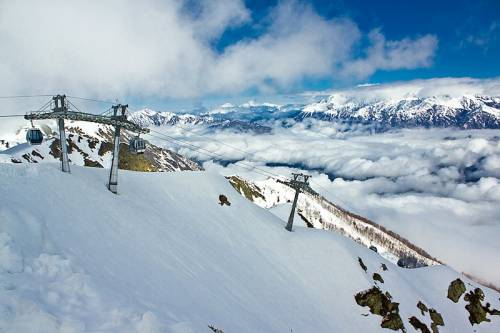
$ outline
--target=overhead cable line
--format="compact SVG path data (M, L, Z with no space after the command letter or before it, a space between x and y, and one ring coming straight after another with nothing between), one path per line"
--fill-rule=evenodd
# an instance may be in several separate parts
M255 156L255 153L253 153L237 147L235 147L224 142L211 137L206 134L199 133L195 133L189 128L184 127L179 124L174 123L172 125L182 129L191 133L199 137L207 137L211 140L238 151L242 152L246 154ZM337 201L340 201L346 207L344 200L339 199L337 195L333 193L325 187L316 182L311 180L311 183L315 185L329 194ZM272 143L268 143L273 147L280 149L283 148ZM329 136L320 132L315 134L320 134L329 137ZM274 176L279 176L273 173L266 171ZM260 162L266 163L267 161L261 160Z
M19 117L23 117L26 115L24 114L10 114L8 115L0 115L0 118ZM38 110L32 111L28 111L31 112L38 112L42 111L48 106L49 106L51 101L49 101L40 108Z
M10 115L0 115L0 118L4 118L15 117L24 117L24 114L12 114Z
M239 161L234 164L238 167L240 167L248 170L248 171L256 173L266 177L270 177L270 174L262 172L258 170L263 170L252 166L248 166L245 164L241 163L241 161ZM158 139L167 141L184 148L187 146L183 143L177 142L176 141L160 137L152 134L147 134L150 136ZM205 152L200 149L194 148L190 148L200 153L209 157L213 158L216 153L212 152ZM279 175L274 175L274 173L273 176L287 179L283 176Z
M227 157L219 153L214 152L196 145L188 142L168 135L157 131L151 130L150 131L160 135L167 138L169 138L165 140L176 143L180 143L180 145L192 147L194 150L199 151L204 151L211 155L211 158L215 156L223 159L227 159ZM267 174L267 176L280 177L285 177L268 171L257 167L250 164L239 161L236 163L239 163L245 165L250 168L254 169L259 170Z
M211 137L207 134L197 133L193 132L192 129L185 127L175 123L171 126L175 126L189 132L190 133L199 137L206 137L211 140L238 151L245 153L245 154L255 156L255 153L253 153L237 147L235 147L224 142ZM311 180L311 184L313 184L332 196L335 200L340 202L344 207L349 208L349 205L346 205L344 200L339 199L337 195L333 193L325 187L316 182ZM278 149L282 149L282 147L272 143L268 142L269 145L273 147ZM315 133L320 135L331 139L329 135L319 132ZM268 162L264 160L260 160L260 162L266 163Z
M10 99L27 98L46 97L52 97L52 95L13 95L9 96L0 96L0 99Z
M250 152L240 148L233 146L222 141L209 136L207 134L197 133L193 133L192 129L181 126L175 123L171 126L175 126L189 132L190 133L199 137L207 137L212 141L219 143L227 147L243 153L247 155L255 155L255 153ZM266 161L262 161L260 162L264 162Z
M14 99L27 98L48 97L52 97L55 95L49 94L37 94L33 95L12 95L0 96L0 99ZM117 102L112 101L108 100L104 100L93 98L86 97L72 96L66 96L69 98L77 99L86 101L90 101L100 103L112 104L116 104Z
M69 100L67 100L68 104L75 108L77 110L75 111L82 112L80 109Z
M165 134L160 132L156 131L150 129L150 131L164 137L160 138L156 136L152 136L154 137L168 141L180 146L184 147L188 147L203 154L213 158L216 157L224 159L227 159L227 156L214 152L196 145L174 137ZM282 176L261 168L255 166L241 161L239 161L234 164L239 165L245 168L256 172L267 177L273 176L272 177L288 179L286 177Z
M117 102L115 102L107 100L103 100L91 98L82 97L72 96L66 96L69 98L77 99L87 101L91 101L100 103L111 104L117 104Z
M324 191L328 194L332 196L332 197L335 201L340 202L343 207L344 208L353 211L352 207L350 205L346 204L346 202L338 197L338 196L325 187L321 185L317 182L315 181L311 181L311 184L315 185Z

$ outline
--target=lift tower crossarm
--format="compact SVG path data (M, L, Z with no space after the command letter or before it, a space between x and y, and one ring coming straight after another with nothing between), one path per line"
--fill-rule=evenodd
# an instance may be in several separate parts
M84 121L97 123L114 126L120 126L120 127L133 132L144 134L149 133L149 129L140 126L131 122L127 119L126 115L110 116L97 115L88 113L71 111L66 112L62 111L52 111L50 112L30 112L23 117L28 120L57 119L64 119L78 121Z

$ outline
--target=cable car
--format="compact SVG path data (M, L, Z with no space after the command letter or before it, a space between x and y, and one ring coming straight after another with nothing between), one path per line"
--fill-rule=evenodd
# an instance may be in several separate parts
M43 139L43 136L42 131L36 128L29 128L26 134L26 140L32 145L39 145L42 143Z
M129 140L129 149L131 153L136 154L142 154L144 153L146 148L146 144L145 140L144 140L138 136L137 136Z

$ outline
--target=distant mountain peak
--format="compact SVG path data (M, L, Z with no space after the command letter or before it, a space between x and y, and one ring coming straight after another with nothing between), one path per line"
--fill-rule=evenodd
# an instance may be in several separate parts
M368 97L364 95L359 96L342 93L335 93L325 100L307 105L302 109L303 115L324 120L337 120L379 125L384 128L405 127L453 127L466 129L471 128L500 128L500 97L466 94L458 97L445 94L423 97L410 93L396 97L385 97L378 95Z

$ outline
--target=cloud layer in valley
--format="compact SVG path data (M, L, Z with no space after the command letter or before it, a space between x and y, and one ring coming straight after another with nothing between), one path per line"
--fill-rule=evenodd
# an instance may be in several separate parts
M251 12L241 0L201 1L166 0L128 1L12 1L0 0L0 42L3 47L0 56L0 90L5 94L64 91L103 97L117 97L134 95L168 97L189 97L220 93L237 93L250 89L265 92L287 90L306 79L331 78L335 75L353 75L362 80L378 70L412 69L431 65L438 43L434 35L409 36L400 40L387 40L381 31L374 27L372 31L362 32L354 21L346 17L329 19L323 17L311 7L298 1L280 1L266 17L256 22ZM247 27L259 26L263 31L254 37L235 40L221 50L214 46L226 30ZM367 45L360 43L364 39L368 39Z

